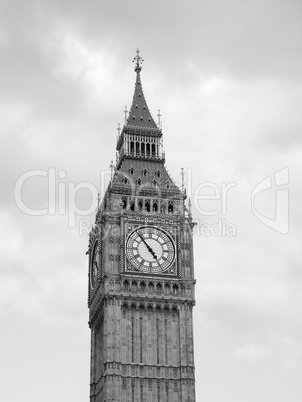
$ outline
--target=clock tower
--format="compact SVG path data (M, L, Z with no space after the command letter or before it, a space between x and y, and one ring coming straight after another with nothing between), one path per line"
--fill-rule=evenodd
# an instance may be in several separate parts
M96 218L89 240L89 289L88 293L89 323L91 330L91 369L90 402L195 402L195 384L192 310L195 303L192 231L194 225L190 212L185 205L186 195L184 189L176 186L165 168L165 156L162 145L162 129L154 121L149 111L143 92L141 80L142 60L138 50L135 61L136 82L132 105L117 140L117 162L103 200L97 211Z

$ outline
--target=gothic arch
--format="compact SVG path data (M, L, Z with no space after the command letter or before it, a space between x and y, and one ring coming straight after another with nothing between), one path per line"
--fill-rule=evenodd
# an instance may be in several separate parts
M174 284L172 288L173 294L176 295L179 293L179 288L177 284Z
M153 204L152 209L153 212L158 212L158 200L153 200Z
M164 292L167 296L168 295L170 294L170 286L167 282L164 286Z
M146 290L146 285L144 281L140 283L140 291L144 293Z
M146 212L150 212L150 201L151 200L147 199L145 201L145 210Z
M161 283L157 283L156 288L156 293L158 294L162 294L162 284Z
M173 201L169 201L168 204L168 213L173 213L174 212L174 208Z
M148 287L148 291L149 293L153 293L154 291L154 286L153 282L149 282Z

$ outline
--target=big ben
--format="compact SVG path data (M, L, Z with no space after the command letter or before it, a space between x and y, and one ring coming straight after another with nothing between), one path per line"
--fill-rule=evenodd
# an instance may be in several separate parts
M134 60L136 77L133 101L117 140L117 160L110 182L96 214L95 223L89 237L89 288L88 292L89 324L91 331L91 369L90 402L195 402L195 379L192 310L195 303L195 288L192 231L194 225L190 211L186 206L186 196L184 188L176 185L166 170L162 139L163 135L160 125L155 123L145 100L141 80L142 60L138 50Z

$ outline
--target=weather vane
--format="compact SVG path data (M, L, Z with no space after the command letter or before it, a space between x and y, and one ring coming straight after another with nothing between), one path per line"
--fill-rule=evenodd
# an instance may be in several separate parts
M140 53L139 48L137 48L136 53L137 53L134 59L133 58L133 62L135 62L135 69L134 67L135 72L140 72L142 68L142 64L144 60L141 57L139 53Z

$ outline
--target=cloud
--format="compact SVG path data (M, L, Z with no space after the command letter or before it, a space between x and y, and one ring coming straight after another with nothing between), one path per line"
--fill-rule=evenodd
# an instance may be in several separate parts
M67 215L33 217L22 214L14 202L14 188L17 178L28 170L53 168L66 171L66 179L57 178L56 185L88 181L100 188L100 170L107 169L115 154L116 127L123 119L123 108L131 103L135 78L131 61L138 45L145 60L142 75L144 92L153 116L161 109L167 165L176 181L180 181L180 167L192 168L192 190L202 182L211 181L217 184L234 182L238 185L229 192L227 216L202 217L193 204L193 217L200 222L215 223L218 217L236 224L237 234L234 238L195 236L194 241L197 306L195 310L195 330L199 334L196 359L197 373L204 369L203 381L197 378L198 393L204 394L207 384L219 383L216 396L211 385L207 400L242 401L242 393L227 386L241 375L242 361L253 362L245 387L253 390L259 364L266 362L271 373L276 367L291 367L291 373L298 372L300 365L299 340L301 308L300 209L301 137L301 5L295 1L192 1L187 4L180 0L145 4L136 0L116 2L54 0L30 1L6 0L1 3L0 28L0 107L1 253L0 296L1 316L6 322L3 346L16 334L23 334L37 367L49 359L63 361L62 339L74 339L75 332L84 339L79 353L86 357L86 335L87 237L79 237L79 227L69 228ZM273 232L252 216L250 202L251 191L259 181L285 166L290 166L290 232L286 237ZM26 203L38 208L48 205L47 178L27 182L23 190ZM284 392L274 396L268 385L259 385L259 392L277 402L288 399L289 386L281 375L279 385ZM46 366L43 378L50 378L70 400L71 387ZM25 398L24 387L13 398L10 387L2 399L8 401ZM86 365L77 365L82 369L72 381L80 385L86 373ZM291 402L297 402L299 379L291 385ZM29 359L25 354L24 381L31 382ZM32 337L37 331L46 344L37 349ZM267 196L262 204L273 213L274 197ZM79 204L87 207L91 201L89 195L79 194ZM234 363L233 370L224 370L222 378L217 378L217 367L228 368ZM250 400L260 400L255 389ZM2 368L6 374L10 355ZM68 357L75 357L74 349L68 352ZM72 370L66 362L65 372Z
M235 351L235 356L240 359L248 362L252 362L252 363L260 360L264 360L268 358L270 354L270 350L265 346L261 345L257 345L252 343L239 348Z
M282 370L295 370L300 368L302 363L302 344L295 339L288 337L278 338L280 337L273 337L269 340L269 344L249 343L237 348L234 352L234 356L239 360L254 364L270 360Z
M294 369L301 369L302 365L302 343L299 341L290 337L285 337L282 341L280 349L281 349L280 357L280 361L283 366L283 368L287 370Z

